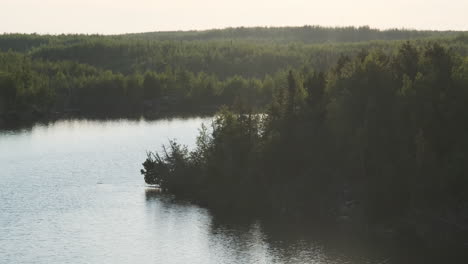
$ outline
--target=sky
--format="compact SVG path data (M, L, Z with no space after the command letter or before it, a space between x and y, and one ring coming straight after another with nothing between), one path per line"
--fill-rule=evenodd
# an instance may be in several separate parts
M1 0L0 9L0 33L25 33L58 34L64 33L113 34L158 31L193 30L245 26L297 26L310 25L333 26L368 26L381 29L394 28L448 30L468 30L468 0L317 0L190 0L24 0Z

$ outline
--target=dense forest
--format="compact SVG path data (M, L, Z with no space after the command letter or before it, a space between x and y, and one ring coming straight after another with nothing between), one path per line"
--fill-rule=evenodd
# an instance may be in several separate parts
M284 76L284 83L275 89L267 107L260 114L248 104L241 103L229 108L223 108L215 117L211 125L202 127L195 150L190 150L173 140L160 153L149 153L142 172L147 183L159 185L162 190L217 208L274 212L291 216L307 216L352 224L353 228L379 226L405 235L423 238L422 243L459 242L458 238L465 238L468 230L468 137L468 57L446 46L436 42L423 45L408 42L399 45L394 53L379 49L363 51L353 56L343 56L327 70L306 66L291 70Z
M162 115L189 113L216 113L212 125L201 128L196 149L190 150L173 140L160 153L149 153L142 172L147 183L159 185L163 190L217 208L271 212L292 216L304 216L350 224L356 229L372 226L384 226L386 230L403 230L407 236L413 230L426 241L454 241L468 233L468 138L468 36L465 32L396 30L381 31L366 27L328 28L307 26L291 28L231 28L219 30L179 32L156 32L109 36L91 35L0 34L0 128L16 123L74 116L95 117L158 117Z
M361 56L368 50L378 49L387 55L392 55L405 40L412 39L415 46L422 47L434 41L461 55L467 55L468 39L462 32L452 32L393 30L381 31L368 28L325 28L308 26L295 28L233 28L221 30L181 32L162 32L109 36L91 35L42 35L8 34L0 35L0 125L20 121L30 122L42 119L57 118L75 115L104 117L141 116L154 117L164 114L191 112L196 113L212 113L222 105L248 104L252 108L259 110L266 106L285 84L289 69L309 68L321 71L327 71L347 57Z
M247 28L243 27L237 28L217 29L201 31L184 31L162 32L155 32L125 35L134 38L156 40L187 40L191 41L196 40L202 41L213 40L246 40L256 42L265 42L288 43L294 42L311 43L361 42L379 40L407 40L421 38L449 36L461 32L451 31L431 31L401 30L397 29L383 30L373 29L367 26L334 28L317 26L304 26L302 27L255 27Z

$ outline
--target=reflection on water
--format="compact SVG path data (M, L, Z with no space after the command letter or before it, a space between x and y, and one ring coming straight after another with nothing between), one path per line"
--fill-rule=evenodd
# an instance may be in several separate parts
M177 138L180 143L193 146L198 129L203 121L209 123L209 119L194 118L152 121L139 120L135 121L121 120L101 121L73 120L37 125L29 129L0 132L0 263L201 263L237 263L402 263L386 256L361 239L355 240L345 233L325 231L323 226L265 217L258 218L211 211L186 201L181 201L144 185L142 177L139 172L147 151L157 149L169 139Z
M191 255L196 255L202 259L201 263L378 263L378 257L371 257L371 253L366 251L354 252L350 251L350 244L347 244L348 249L342 251L323 240L323 234L307 227L304 223L300 224L265 218L255 218L223 212L217 212L201 208L187 201L176 200L173 196L163 193L156 189L148 188L145 193L147 212L151 221L155 223L153 230L155 234L174 235L182 234L184 243L193 239L196 244L195 249L191 246L183 251ZM172 245L176 248L182 245Z

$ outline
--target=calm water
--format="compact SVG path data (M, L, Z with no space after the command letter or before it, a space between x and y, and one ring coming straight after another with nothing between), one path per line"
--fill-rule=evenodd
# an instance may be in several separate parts
M387 263L384 258L372 259L367 250L348 242L331 243L293 224L269 222L234 216L220 216L193 204L177 201L146 186L139 172L148 150L156 150L170 139L177 138L180 143L192 146L201 123L209 119L194 118L156 121L86 121L80 120L62 121L47 125L38 125L26 130L0 132L0 263L217 263L380 263Z

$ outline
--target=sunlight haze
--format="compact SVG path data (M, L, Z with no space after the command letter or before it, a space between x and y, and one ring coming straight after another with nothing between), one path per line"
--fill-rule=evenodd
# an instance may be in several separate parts
M379 29L399 28L449 30L468 30L468 24L466 20L466 11L468 11L468 1L464 0L417 0L413 1L403 0L386 1L380 0L357 0L353 1L333 0L324 1L306 0L245 0L231 1L209 0L188 1L180 0L167 1L153 0L13 0L3 0L0 19L0 32L41 33L57 34L62 33L89 33L112 34L138 32L204 29L245 26L294 26L311 25L334 26L355 26L368 25Z

